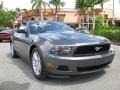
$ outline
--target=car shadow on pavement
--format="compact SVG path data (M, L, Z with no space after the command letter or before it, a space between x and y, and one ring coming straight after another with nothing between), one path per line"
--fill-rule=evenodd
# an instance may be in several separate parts
M31 79L36 82L45 84L46 85L53 85L51 86L56 85L54 86L59 85L65 86L66 85L80 84L90 82L98 79L104 75L106 73L105 70L98 72L89 74L85 74L78 76L73 76L69 78L48 78L48 79L44 81L40 81L36 79L35 78L32 72L31 66L26 62L22 59L21 58L15 59L12 58L10 54L7 54L7 57L10 58L17 67L30 79Z
M48 80L43 82L46 84L51 85L60 85L65 86L63 85L68 85L81 84L90 82L98 79L104 75L105 74L105 70L98 72L89 74L85 74L78 76L72 76L69 78L59 78L61 79L57 78L51 78Z
M7 56L13 63L14 64L26 75L29 79L33 79L36 80L33 75L31 66L29 65L31 64L29 64L24 60L20 58L16 58L14 59L12 58L10 53L8 53Z
M1 42L0 43L10 43L10 41L9 40L5 40Z

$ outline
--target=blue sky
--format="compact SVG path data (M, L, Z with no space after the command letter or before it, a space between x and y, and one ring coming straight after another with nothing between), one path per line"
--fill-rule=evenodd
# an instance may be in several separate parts
M14 9L18 7L22 9L24 8L31 9L31 5L32 6L30 2L32 0L3 0L4 4L4 8L5 7L9 9ZM64 1L66 3L64 7L65 8L74 8L75 4L75 0L61 0ZM120 8L120 4L119 0L115 0L113 1L115 1L115 15L118 17L120 17L120 10L119 12ZM112 0L110 0L110 1L104 4L104 8L112 9ZM50 0L45 0L48 1ZM99 7L98 5L97 7Z

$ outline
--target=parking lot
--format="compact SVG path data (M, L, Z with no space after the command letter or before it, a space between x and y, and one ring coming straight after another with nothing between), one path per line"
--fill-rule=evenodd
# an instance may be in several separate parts
M59 78L50 78L44 81L39 81L35 79L32 73L31 67L21 59L20 58L16 59L13 59L10 54L10 48L9 43L5 42L7 43L0 43L0 90L120 90L120 46L118 46L112 45L116 52L115 56L114 61L111 66L111 67L105 70L98 73L86 74L87 75L76 76L69 78L57 79Z

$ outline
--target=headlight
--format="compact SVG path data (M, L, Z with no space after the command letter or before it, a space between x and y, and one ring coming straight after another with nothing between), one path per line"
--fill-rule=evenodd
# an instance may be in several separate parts
M64 56L68 55L69 51L70 51L71 47L65 47L63 46L59 47L61 46L57 46L53 48L52 49L50 52L51 54L60 56Z

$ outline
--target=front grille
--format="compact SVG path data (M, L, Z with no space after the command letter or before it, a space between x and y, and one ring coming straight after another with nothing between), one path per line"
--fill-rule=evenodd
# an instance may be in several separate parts
M105 52L108 52L110 48L110 44L104 44L102 45L91 45L81 46L77 47L74 53L73 52L73 56L78 56L85 55L89 55L92 54L90 55L97 54Z
M102 68L103 68L112 62L107 62L107 63L99 65L94 66L82 67L77 67L77 71L80 72L87 71L96 70Z

